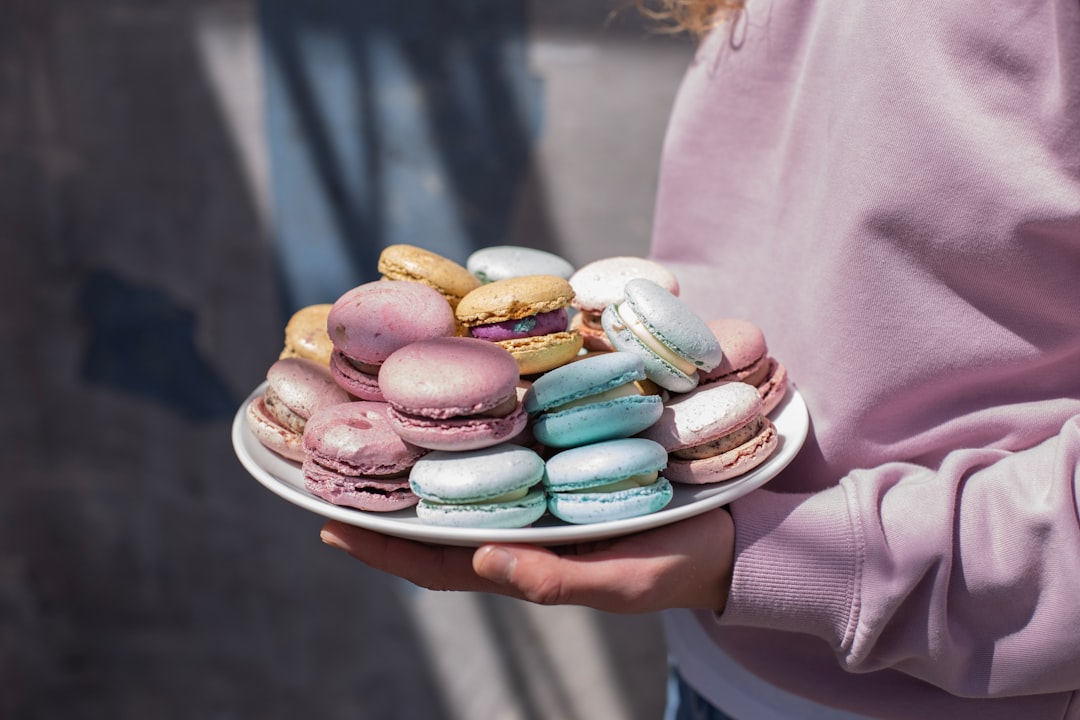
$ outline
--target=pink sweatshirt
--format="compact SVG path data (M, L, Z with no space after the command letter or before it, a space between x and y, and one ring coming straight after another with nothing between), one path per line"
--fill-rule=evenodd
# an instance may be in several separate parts
M737 531L736 564L731 598L722 617L699 614L703 638L716 643L744 668L789 692L876 718L1080 719L1080 51L1079 0L950 0L943 2L749 0L747 13L703 42L681 88L664 147L652 255L677 270L685 299L705 317L738 316L757 322L810 409L812 433L793 465L764 488L732 504ZM688 668L705 695L709 668Z

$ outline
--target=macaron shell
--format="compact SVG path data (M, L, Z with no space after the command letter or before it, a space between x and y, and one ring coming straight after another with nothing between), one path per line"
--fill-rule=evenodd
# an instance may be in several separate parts
M371 512L390 512L408 508L417 504L418 498L410 489L407 478L384 479L359 476L346 476L329 470L308 459L302 465L305 487L308 491L320 498L333 504Z
M770 358L763 356L748 366L744 366L739 370L724 374L720 374L714 371L707 372L699 372L699 378L700 384L707 384L728 381L738 381L756 385L767 380Z
M659 396L652 395L646 396L639 395L619 398L576 407L560 412L546 412L539 415L533 420L532 431L535 438L544 445L555 448L568 448L611 439L630 437L648 428L659 419L663 411L663 404Z
M675 274L659 263L644 258L629 256L616 256L593 261L579 268L569 279L575 294L572 304L576 308L600 313L607 306L623 299L625 283L634 278L647 278L676 295L679 293L679 284Z
M311 417L305 430L303 438L305 457L302 468L306 488L315 495L334 504L375 512L387 512L413 506L418 500L409 487L406 472L427 450L403 442L390 427L387 415L388 405L381 403L357 401L323 409Z
M281 425L266 407L263 396L254 397L249 403L245 413L246 425L260 444L275 453L287 459L300 462L304 459L304 451L302 443L302 435Z
M420 282L437 290L445 297L452 307L456 306L464 296L481 284L479 280L463 266L443 256L419 247L407 244L396 244L385 247L379 257L377 269L386 279Z
M548 510L559 519L572 524L587 524L619 520L646 515L659 511L669 504L673 496L673 489L668 480L662 476L652 485L613 492L583 493L553 493L548 495Z
M268 389L295 414L306 419L321 408L350 401L348 393L335 382L328 367L314 360L296 357L291 357L278 360L271 365L267 373Z
M414 492L423 499L440 503L469 503L484 502L511 492L533 487L541 482L545 471L545 463L537 453L520 445L503 444L467 452L431 452L415 464L410 473L410 483Z
M785 366L772 357L766 356L751 365L739 371L731 373L725 376L715 377L715 373L710 373L709 378L699 373L700 381L699 387L704 387L721 382L737 381L753 385L757 388L764 404L763 413L768 415L776 408L786 395L788 385L787 372Z
M764 361L767 354L767 346L763 332L756 324L746 320L735 318L720 318L707 321L706 325L717 340L723 354L720 362L713 370L701 370L701 379L703 383L721 379L743 381L753 374L757 365Z
M268 370L266 391L249 403L245 413L247 424L258 441L273 452L293 461L303 461L302 433L305 423L313 414L322 408L349 402L351 397L335 384L327 367L316 361L297 357L288 357L274 362ZM269 403L267 397L268 392L271 397Z
M628 281L624 288L624 299L640 320L664 346L697 365L699 370L707 371L716 367L722 360L722 350L716 337L704 321L687 305L671 292L649 280L639 278Z
M370 476L383 477L407 471L420 458L427 453L426 449L408 443L400 438L391 425L388 404L361 400L325 408L314 414L308 422L303 437L303 443L307 459L317 461L319 465L347 476Z
M455 527L478 528L516 528L525 527L539 520L547 511L547 499L542 489L537 488L531 491L522 499L497 503L451 504L439 504L421 500L416 507L417 519L427 524Z
M744 475L763 463L773 452L779 444L779 437L772 422L766 418L762 432L745 444L727 452L707 458L692 460L683 460L671 457L664 475L674 483L700 485L726 481Z
M327 329L335 348L351 359L368 364L379 365L397 349L417 341L454 335L456 327L453 311L443 296L432 287L415 282L376 281L363 284L346 292L336 300L327 316Z
M482 285L466 295L454 310L458 321L467 326L487 324L522 318L567 307L574 295L573 290L568 281L558 276L536 274L510 278Z
M368 401L384 402L385 398L378 383L378 376L367 373L352 365L341 351L336 351L331 355L330 366L331 374L334 380L341 388L357 398Z
M535 380L525 395L524 401L527 413L535 413L602 392L645 378L643 359L635 354L617 352L596 355L581 359L553 370Z
M290 318L285 327L284 345L279 357L283 359L289 357L300 357L313 360L327 366L333 349L333 345L327 332L327 317L332 305L326 303L306 306L296 311Z
M520 375L533 375L546 372L571 362L582 348L582 338L577 332L561 332L539 336L503 341L496 343L510 353L517 363Z
M763 400L763 414L772 413L786 395L788 387L787 372L785 366L773 358L769 358L769 369L766 380L756 387Z
M561 451L549 458L544 483L549 492L559 492L585 490L608 484L636 475L663 470L668 461L668 455L662 446L650 440L639 438L622 438L585 445Z
M641 432L640 436L657 442L668 452L708 442L727 434L744 425L763 413L763 402L756 388L741 382L726 382L704 386L690 393L673 398L666 403L661 416L653 425Z
M380 368L379 383L387 402L406 414L438 419L478 414L496 407L516 395L516 387L520 379L518 364L510 353L498 344L478 339L453 337L416 342L393 353Z
M430 450L451 451L462 451L479 449L510 441L518 436L526 429L528 417L520 403L512 413L503 417L475 416L436 419L404 413L391 406L389 415L395 431L405 441Z
M483 248L471 253L466 262L466 268L482 282L486 283L523 275L538 274L552 275L567 279L574 273L574 267L570 262L559 256L549 252L529 247L503 245Z
M610 341L617 351L638 354L643 360L646 374L649 379L661 387L676 393L683 393L691 391L698 385L699 379L698 373L688 375L655 353L624 325L613 306L609 306L602 314L603 327Z
M660 396L639 394L606 399L595 396L645 379L643 359L632 353L601 353L578 360L544 374L535 381L524 399L526 411L535 416L531 429L538 441L550 447L563 448L633 435L648 427L660 417L663 408ZM579 401L588 403L552 412L554 408ZM588 402L590 397L596 397L595 402Z

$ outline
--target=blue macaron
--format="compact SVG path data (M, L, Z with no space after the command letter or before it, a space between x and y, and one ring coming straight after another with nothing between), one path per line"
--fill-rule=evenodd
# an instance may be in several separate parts
M626 282L623 301L606 307L601 317L601 323L607 336L617 350L635 353L643 358L648 379L673 392L688 392L699 384L698 370L712 370L722 361L722 352L718 341L705 322L682 301L668 290L647 279L637 278Z
M415 511L419 520L434 525L476 528L515 528L527 526L542 517L546 510L546 500L542 482L546 465L539 455L528 448L508 443L475 450L454 452L444 451L430 452L412 468L409 478L410 487L420 499Z
M581 524L627 519L656 512L664 508L673 498L672 486L660 473L667 464L667 453L659 443L641 438L621 438L563 450L548 459L544 485L548 493L548 508L553 515L568 523Z
M575 271L574 266L564 258L549 252L533 248L520 246L503 245L482 248L473 252L466 261L466 268L483 283L487 283L514 277L540 274L557 276L568 280Z
M542 444L555 448L565 448L634 435L646 429L659 419L663 411L663 403L660 395L642 394L637 383L646 379L644 362L640 355L626 352L613 352L589 356L552 370L536 379L525 394L523 403L531 418L534 437Z

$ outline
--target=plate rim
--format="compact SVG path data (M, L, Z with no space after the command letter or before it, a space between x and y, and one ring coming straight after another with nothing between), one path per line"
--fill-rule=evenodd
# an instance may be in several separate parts
M413 508L387 513L377 513L332 504L303 489L303 481L299 463L281 458L259 444L248 427L245 416L249 403L263 392L267 384L265 380L244 399L234 417L230 433L234 452L245 470L264 487L290 503L326 518L393 536L425 543L474 547L489 543L519 543L553 546L609 539L671 524L725 505L762 486L786 468L801 449L809 432L809 413L801 393L792 383L783 400L770 415L781 441L776 451L760 466L737 478L714 485L684 485L672 482L677 497L666 508L651 514L627 519L578 525L563 523L546 515L548 523L513 529L448 527L423 523L417 519ZM298 482L280 476L279 470L297 474ZM250 448L269 460L269 464L260 461Z

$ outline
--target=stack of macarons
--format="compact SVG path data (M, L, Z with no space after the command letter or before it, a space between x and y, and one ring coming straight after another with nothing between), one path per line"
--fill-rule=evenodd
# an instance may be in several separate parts
M390 355L380 369L379 380L393 426L400 436L410 443L433 450L458 451L479 449L511 440L524 430L528 418L518 395L519 373L517 363L507 350L493 343L474 338L447 337L420 341L404 346Z
M349 393L360 399L372 401L384 401L378 378L381 365L395 350L421 340L453 336L456 328L453 312L443 295L429 285L416 282L394 282L376 281L363 284L344 293L333 304L327 316L327 331L334 348L330 361L333 378Z
M615 348L602 325L601 316L606 308L623 300L625 286L628 281L638 278L650 280L674 295L679 295L679 284L675 274L659 263L645 258L626 256L615 256L592 261L575 271L568 279L575 293L571 304L577 312L572 320L572 328L581 333L586 349L597 351L611 351Z
M268 368L265 390L249 403L246 409L247 424L253 434L262 445L281 456L291 460L300 461L304 458L302 439L309 419L320 409L349 402L352 398L334 382L328 367L320 362L306 358L289 356L278 360Z
M763 401L763 412L768 415L777 407L786 394L788 385L786 367L769 354L763 331L751 321L735 318L718 318L706 323L717 339L723 353L722 362L712 370L700 373L700 380L702 385L720 382L737 381L753 385L758 391Z
M648 429L663 413L663 401L658 394L643 393L640 383L646 379L644 359L634 353L612 352L590 355L538 377L525 394L524 404L532 420L533 437L545 446L558 451L549 457L544 481L551 513L567 523L589 523L629 518L657 511L667 505L674 495L669 482L658 474L666 466L667 451L654 441L630 437Z
M413 343L394 352L383 365L379 377L388 405L391 425L403 440L431 451L411 469L409 484L419 500L416 511L419 520L438 525L481 527L521 527L535 522L546 512L546 498L541 484L545 466L540 454L519 442L529 420L523 406L518 361L502 345L473 337L449 337Z
M653 281L636 277L625 284L623 298L605 308L601 316L602 325L610 341L617 350L635 353L644 359L647 378L673 392L689 392L699 383L699 371L710 371L721 363L722 351L718 341L705 322L673 293Z
M594 523L656 512L672 500L672 483L722 483L763 463L778 443L768 415L787 390L786 370L769 354L760 330L751 322L730 319L704 321L679 299L677 278L658 262L622 256L593 262L576 271L565 259L536 249L501 246L477 251L462 265L416 245L393 245L381 252L378 267L383 279L354 287L331 303L302 308L289 321L282 357L268 373L267 390L247 410L251 430L269 449L301 464L307 490L329 502L374 512L411 508L422 522L469 527L522 527L548 514L568 523ZM300 401L283 377L305 375Z
M409 486L409 470L429 451L402 440L392 427L385 402L356 401L324 408L311 417L303 435L304 457L302 468L305 486L311 493L331 503L373 512L386 512L404 509L415 505L418 499Z

